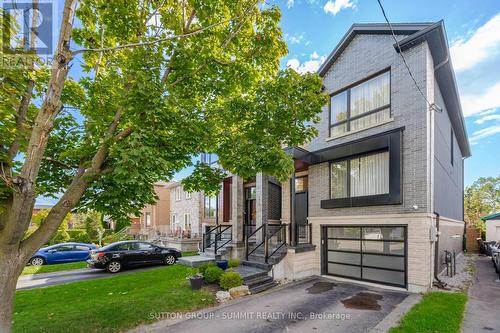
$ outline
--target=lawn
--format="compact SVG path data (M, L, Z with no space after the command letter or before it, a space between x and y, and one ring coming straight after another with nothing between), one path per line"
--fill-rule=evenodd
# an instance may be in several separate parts
M46 273L61 271L79 269L84 268L87 266L86 262L75 262L71 263L57 264L38 266L29 266L25 267L21 274L22 275L24 275Z
M399 326L391 329L389 333L406 333L410 332L429 333L439 332L440 333L459 333L464 314L465 305L467 300L467 295L463 293L431 292L424 295L422 301L414 306L402 319Z
M115 276L109 278L84 281L44 288L17 291L15 301L13 320L15 332L115 332L134 327L142 323L151 322L163 312L185 312L195 310L209 306L215 303L214 294L206 290L192 291L186 279L193 272L192 268L180 265L174 265L157 269Z

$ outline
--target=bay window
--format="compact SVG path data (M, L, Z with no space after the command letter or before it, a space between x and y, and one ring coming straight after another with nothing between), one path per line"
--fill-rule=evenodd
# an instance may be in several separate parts
M389 151L359 157L337 162L332 162L330 166L331 174L331 198L336 199L352 197L356 197L385 194L389 193Z
M321 202L321 208L326 209L349 207L358 207L378 205L402 204L402 171L401 167L402 159L402 137L404 128L397 128L389 131L322 150L315 153L317 158L328 163L329 169L329 194Z
M390 70L384 72L332 95L330 102L330 136L334 137L340 135L353 131L358 131L378 124L390 119L391 115L390 106Z

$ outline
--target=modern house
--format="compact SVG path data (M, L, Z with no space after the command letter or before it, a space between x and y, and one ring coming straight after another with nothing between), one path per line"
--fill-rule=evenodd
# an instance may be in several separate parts
M481 220L485 222L486 228L486 240L487 242L494 241L500 241L500 213L495 213L481 218Z
M295 172L287 182L281 183L264 174L258 174L255 179L245 180L231 174L223 181L221 193L215 200L204 198L206 212L216 222L204 230L204 251L252 261L264 262L272 266L274 277L297 279L312 275L321 275L397 287L417 292L428 289L443 266L444 250L462 251L464 225L463 218L463 160L471 155L454 73L450 59L444 24L440 21L435 23L393 24L392 28L398 43L394 41L391 29L387 24L354 24L318 70L331 101L323 109L320 122L316 125L319 135L305 145L286 149L295 161Z

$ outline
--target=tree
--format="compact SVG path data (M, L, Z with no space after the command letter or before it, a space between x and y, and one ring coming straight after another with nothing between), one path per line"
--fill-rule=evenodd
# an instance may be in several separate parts
M76 210L91 210L116 218L138 213L145 204L154 202L153 182L170 179L175 172L192 164L191 157L202 152L217 153L223 169L246 178L263 171L284 181L293 171L293 160L283 151L282 147L301 145L317 134L311 124L328 100L322 93L322 80L315 74L298 75L294 70L279 70L280 58L288 52L279 27L280 11L258 0L193 0L171 1L145 0L81 0L76 11L77 0L65 0L57 45L51 70L27 68L21 77L12 71L2 72L2 81L9 82L16 78L10 90L1 89L4 118L0 131L9 135L0 137L0 194L3 209L0 216L0 332L9 332L16 280L29 257L52 236L69 212ZM36 196L42 194L56 197L62 193L42 224L28 237L23 239ZM192 178L186 181L190 188L216 192L224 173L197 163ZM86 73L78 82L67 76L71 67L77 59ZM76 12L82 27L72 27ZM42 103L33 103L35 95Z
M482 177L477 180L471 185L466 187L464 199L465 221L469 224L480 226L482 223L480 219L485 216L500 211L500 176L495 177Z
M68 241L70 237L67 231L68 229L68 223L72 218L72 214L68 214L60 225L58 229L51 239L46 243L49 245ZM49 211L48 209L43 209L38 212L32 216L31 223L25 235L28 236L33 232L40 227L40 225L44 222L48 215Z

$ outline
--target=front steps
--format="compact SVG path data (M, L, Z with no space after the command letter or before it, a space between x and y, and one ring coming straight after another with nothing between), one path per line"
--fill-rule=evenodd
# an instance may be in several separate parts
M283 247L279 249L276 253L274 253L272 257L268 258L268 264L273 265L277 264L286 256L287 252L287 246L283 246ZM249 261L264 263L265 263L265 255L264 250L259 248L256 251L249 255Z
M243 261L241 265L234 269L239 272L242 278L243 278L244 284L248 286L251 293L253 294L261 292L269 289L275 286L276 284L272 277L267 274L272 267L272 265Z

